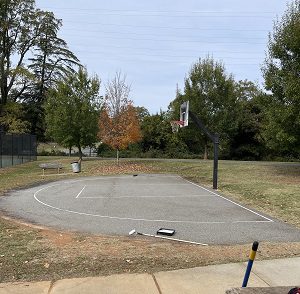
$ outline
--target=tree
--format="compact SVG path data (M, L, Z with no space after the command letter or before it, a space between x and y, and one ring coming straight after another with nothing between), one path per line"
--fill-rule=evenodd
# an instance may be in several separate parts
M170 108L175 113L175 119L179 119L179 106L185 101L189 100L191 111L196 114L211 132L218 133L221 139L220 149L223 154L229 153L228 152L231 139L237 128L237 123L235 119L237 109L236 107L237 99L235 89L235 81L231 75L227 75L223 64L219 62L215 62L212 58L208 57L200 60L193 65L185 82L184 94L177 93L175 100L171 103ZM191 126L186 130L183 137L187 145L192 152L196 153L204 149L204 159L208 156L209 139L196 128L191 121Z
M118 115L114 117L110 117L105 106L102 110L99 123L99 130L100 128L99 137L102 142L110 146L115 150L117 150L117 162L119 162L119 151L127 148L130 144L138 142L141 138L140 127L138 122L138 118L135 109L130 103L127 107L123 109Z
M113 80L109 81L106 86L106 94L104 100L104 104L99 121L99 137L102 142L107 144L117 151L117 163L119 163L119 151L128 147L129 144L137 142L141 139L141 135L137 113L131 102L129 99L130 87L126 83L126 76L122 76L120 72L117 72Z
M268 147L284 155L299 156L300 152L300 77L300 1L297 0L290 3L286 11L281 20L277 20L274 24L273 33L269 35L268 51L264 65L262 69L265 81L266 89L272 92L266 99L265 117L266 115L265 128L263 134L266 140Z
M62 21L56 18L52 12L46 12L38 10L36 14L40 24L39 27L39 33L36 41L36 45L33 50L33 57L29 58L29 62L28 69L34 74L35 78L29 91L21 96L30 114L29 119L32 125L31 129L32 133L38 134L38 138L43 138L45 129L44 128L44 119L43 104L46 98L47 90L53 87L62 78L69 73L74 73L74 65L79 65L79 59L69 50L65 41L57 36L58 32L62 25Z
M263 107L261 102L264 98L266 94L253 83L247 80L243 81L239 81L236 85L236 91L238 99L236 106L238 110L235 118L237 123L237 131L232 136L228 158L233 159L256 160L262 159L265 151L264 142L262 138L263 115Z
M36 98L39 102L43 102L47 89L52 87L55 83L61 79L67 74L74 73L74 65L80 65L78 58L68 49L67 42L57 36L58 32L62 25L62 21L56 18L52 12L46 12L38 10L37 15L40 24L39 29L39 33L36 42L36 47L34 48L33 55L29 60L30 62L29 67L33 72L36 78L35 86L38 92Z
M164 151L168 143L171 132L170 125L168 121L165 116L167 115L163 112L159 113L145 117L141 126L142 128L143 139L142 140L142 148L144 152L151 150L157 150Z
M7 102L18 102L23 104L24 110L28 113L27 118L30 122L32 132L42 138L44 131L44 117L42 105L45 99L47 89L52 87L56 81L68 72L72 71L72 65L80 63L75 55L68 49L65 41L56 36L62 24L61 20L55 18L53 13L36 9L34 0L0 0L0 88L1 92L0 101L0 106L4 106Z
M174 135L172 132L170 122L170 113L161 111L153 115L146 116L141 123L142 139L140 144L143 152L148 154L152 157L172 157L170 158L186 157L189 153L186 145L179 134L175 133Z
M79 149L79 157L82 158L82 147L90 146L97 141L99 111L100 107L100 98L99 93L100 85L100 81L97 77L89 78L86 69L80 67L78 73L68 74L66 78L58 83L56 89L51 89L49 91L45 105L46 116L45 118L47 126L46 133L59 143L68 148L75 146Z
M144 107L142 106L138 106L136 107L135 108L136 112L140 123L141 124L146 117L150 116L150 115L149 111Z
M2 114L0 117L0 126L2 125L7 132L12 133L28 133L30 129L30 125L25 119L24 121L25 114L23 106L21 104L14 102L8 102L3 106L2 110Z
M0 0L0 11L1 15L0 24L1 29L0 34L0 79L1 97L0 104L6 104L8 100L9 94L12 94L12 90L14 90L11 100L14 101L21 95L28 86L28 81L32 80L33 76L32 77L24 65L25 56L34 45L37 35L37 23L35 23L35 17L34 0ZM13 57L17 60L15 65L13 65Z

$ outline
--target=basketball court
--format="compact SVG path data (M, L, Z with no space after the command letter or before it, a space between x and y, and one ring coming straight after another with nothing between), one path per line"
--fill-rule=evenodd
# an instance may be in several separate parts
M175 238L210 244L235 244L250 243L255 240L262 241L300 241L300 230L231 200L214 191L186 180L176 175L164 175L160 174L152 175L141 174L141 175L90 177L59 181L52 183L24 190L15 191L0 199L0 206L5 213L29 222L58 229L98 234L119 235L127 235L133 228L142 233L155 234L159 228L176 229Z

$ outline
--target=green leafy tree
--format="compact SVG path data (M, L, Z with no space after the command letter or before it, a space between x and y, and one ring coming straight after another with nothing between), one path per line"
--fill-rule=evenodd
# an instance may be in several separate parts
M151 150L156 150L165 151L171 131L170 126L166 119L164 111L153 115L144 117L144 119L141 126L143 138L141 143L144 152Z
M35 17L35 6L34 0L0 0L0 79L1 99L0 104L7 104L10 95L11 101L16 101L20 96L28 87L33 77L24 64L25 62L26 55L35 44L38 33L38 24ZM12 61L16 59L16 63Z
M29 67L33 72L36 78L35 86L38 91L38 102L42 102L44 101L47 89L52 87L56 82L63 78L67 74L74 72L74 65L80 65L78 58L68 49L67 42L57 36L59 30L62 26L62 21L56 18L52 12L46 12L38 10L37 15L40 24L39 27L39 33L36 42L36 46L34 49L33 56L29 60L30 62Z
M66 75L74 72L74 65L79 65L79 61L75 55L69 50L66 42L57 36L58 32L62 25L62 21L56 18L52 12L37 11L37 17L40 23L39 32L33 52L33 56L29 60L30 63L28 67L35 77L34 82L30 90L22 97L26 104L28 109L28 115L32 125L31 132L37 134L39 139L42 139L45 131L43 104L46 98L47 90L51 88L61 79Z
M142 123L145 117L151 116L150 115L149 111L144 107L142 106L138 106L136 107L135 108L136 112L140 123Z
M28 85L27 81L32 78L27 70L24 66L24 60L27 52L34 46L37 33L36 27L34 21L34 1L32 0L21 1L1 0L0 3L0 54L0 81L1 97L0 104L6 104L10 93L14 89L13 99L14 101L21 95ZM12 59L13 55L17 60L14 66Z
M62 25L62 21L55 18L53 13L36 9L34 0L0 0L0 88L1 92L0 99L0 105L4 106L7 102L18 102L23 104L24 110L27 114L23 119L29 120L31 127L31 132L37 134L39 139L43 137L44 133L44 114L42 106L45 100L47 89L51 88L60 79L66 74L73 71L72 65L80 63L76 57L67 47L67 43L56 35Z
M235 82L232 76L227 74L223 64L215 61L209 57L200 60L193 65L185 82L184 94L177 93L176 99L171 103L170 108L175 114L175 119L179 119L179 108L181 103L188 100L190 103L190 110L197 115L210 131L219 134L221 139L220 149L222 154L228 153L231 139L237 128L237 123L235 119L237 108L237 98L235 88ZM210 145L210 140L191 123L191 126L185 130L183 137L190 150L195 153L201 152L204 149L204 158L208 157L208 148Z
M13 133L28 133L30 129L30 125L25 119L24 121L25 114L23 106L21 104L14 102L8 102L3 106L2 110L2 114L0 117L0 126L4 126L3 127L6 132Z
M236 94L238 98L237 104L236 106L238 110L235 117L237 124L237 130L233 135L231 139L230 150L228 158L233 159L258 160L263 158L265 151L265 145L261 135L262 131L264 113L263 112L263 106L261 102L264 98L266 94L252 82L246 80L244 81L239 81L236 85Z
M274 23L273 33L269 37L268 51L263 69L263 73L265 80L265 85L267 90L271 91L265 102L266 107L265 112L266 117L264 135L268 146L280 154L285 155L299 156L300 152L300 77L300 1L297 0L290 3L285 13L282 18Z
M188 153L186 144L177 133L173 134L171 129L170 122L170 117L169 112L164 112L160 111L162 112L152 115L145 116L141 124L142 135L141 146L143 152L147 152L150 156L155 157L168 157L175 158L184 156Z
M82 158L82 148L85 147L90 146L97 141L99 111L100 107L100 98L99 94L100 84L100 80L96 77L89 78L86 69L81 67L77 73L68 74L66 78L58 83L56 89L51 89L49 91L45 105L46 117L47 134L59 143L68 148L70 148L74 146L78 148L80 158Z

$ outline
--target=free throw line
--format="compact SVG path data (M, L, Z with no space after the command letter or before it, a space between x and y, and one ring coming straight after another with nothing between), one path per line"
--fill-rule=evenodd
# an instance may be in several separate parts
M131 198L190 198L209 197L215 197L217 196L207 195L179 195L175 196L171 195L167 196L156 196L152 195L144 196L129 196L126 195L122 196L116 196L110 197L109 196L110 200L114 199ZM94 196L96 197L90 196L86 196L84 197L80 197L80 199L104 199L108 198L108 196Z

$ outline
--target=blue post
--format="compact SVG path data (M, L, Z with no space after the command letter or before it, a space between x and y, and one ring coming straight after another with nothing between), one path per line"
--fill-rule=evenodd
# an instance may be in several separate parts
M255 257L258 247L259 244L256 240L254 243L253 241L252 249L250 253L250 254L246 271L243 282L242 287L247 287L248 280L251 272L252 267Z

